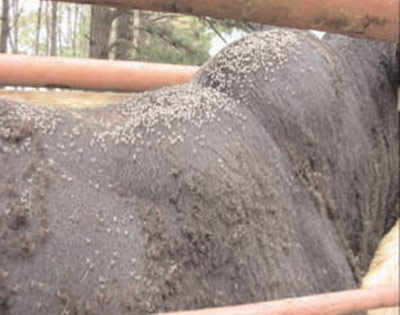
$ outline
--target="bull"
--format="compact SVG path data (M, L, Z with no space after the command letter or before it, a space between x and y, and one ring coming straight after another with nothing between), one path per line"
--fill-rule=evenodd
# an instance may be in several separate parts
M252 34L232 44L205 65L190 83L139 94L121 103L94 109L55 109L31 106L6 100L0 100L0 310L2 314L137 314L253 302L355 288L366 271L381 238L395 224L398 192L398 127L396 107L399 62L394 44L329 35L321 41L308 32L271 29Z

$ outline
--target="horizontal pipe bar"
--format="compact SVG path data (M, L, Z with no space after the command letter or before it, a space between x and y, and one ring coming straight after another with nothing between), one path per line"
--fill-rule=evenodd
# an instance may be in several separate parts
M392 307L399 304L399 289L397 286L385 287L366 289L360 289L336 292L304 297L243 305L188 311L169 313L165 314L172 315L251 315L289 315L293 314L300 315L315 315L320 314L331 315L342 314L386 307Z
M199 67L176 65L121 61L114 61L91 59L85 59L54 57L33 56L6 54L0 54L0 86L54 87L99 90L126 91L141 91L158 88L162 86L179 84L187 82L197 71Z
M72 2L145 10L180 13L192 15L255 22L265 24L306 29L313 29L357 37L399 42L399 0L331 0L327 1L315 0L60 0L66 2Z

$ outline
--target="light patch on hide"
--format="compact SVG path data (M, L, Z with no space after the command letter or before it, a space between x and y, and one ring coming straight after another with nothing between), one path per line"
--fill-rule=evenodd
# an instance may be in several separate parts
M400 220L398 220L395 226L390 231L381 241L372 261L368 272L364 278L362 284L362 288L369 288L383 286L399 285L399 236ZM384 315L399 314L399 307L387 308L368 311L368 315Z

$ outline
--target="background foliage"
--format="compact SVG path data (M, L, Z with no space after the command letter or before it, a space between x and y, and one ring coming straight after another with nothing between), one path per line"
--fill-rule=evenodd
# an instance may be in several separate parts
M7 52L24 54L51 55L74 57L113 59L200 65L210 57L210 51L218 50L219 46L232 40L240 34L254 30L258 27L247 23L228 21L219 21L208 18L200 18L181 15L133 10L120 10L109 8L77 4L51 2L40 0L1 0L1 31L0 52Z

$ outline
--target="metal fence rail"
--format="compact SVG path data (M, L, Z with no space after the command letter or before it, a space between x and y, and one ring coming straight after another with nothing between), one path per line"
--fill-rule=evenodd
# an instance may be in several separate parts
M0 54L0 86L58 87L97 90L130 91L141 91L154 89L162 86L178 84L187 82L196 72L199 67L191 66L136 62L128 61L115 61L92 59L86 59L55 57L32 56L5 54Z
M319 314L330 315L344 314L354 312L387 307L391 307L399 305L399 289L396 285L395 287L384 287L378 288L350 290L297 298L242 305L180 312L170 313L166 313L165 315L233 315L290 315L294 314L299 315L315 315Z
M356 37L369 38L397 42L399 38L399 0L331 0L327 1L315 0L289 0L283 1L277 0L273 1L269 0L151 0L61 0L67 2L74 2L146 10L181 13L200 16L207 16L217 18L223 18L254 22L279 26L284 26L305 29L313 29L343 34Z

